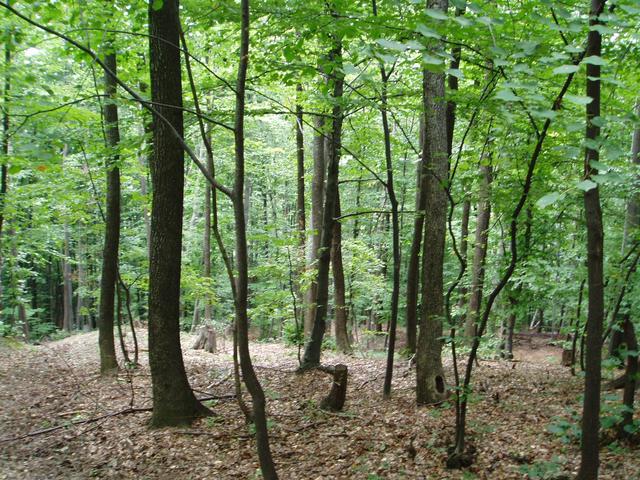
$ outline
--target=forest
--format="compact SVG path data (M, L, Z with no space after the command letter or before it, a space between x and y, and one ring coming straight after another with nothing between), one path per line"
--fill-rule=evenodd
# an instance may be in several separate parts
M177 479L619 479L640 478L640 421L637 414L640 230L640 0L113 0L0 0L1 76L0 229L0 479L96 478Z

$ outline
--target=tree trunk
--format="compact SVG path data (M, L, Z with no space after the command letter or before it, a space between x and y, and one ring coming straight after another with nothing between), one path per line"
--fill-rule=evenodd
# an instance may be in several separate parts
M85 312L86 307L85 300L86 283L85 260L86 253L81 236L79 236L76 248L77 274L76 307L76 327L85 331L89 331L89 325L88 317Z
M460 255L466 263L468 256L468 245L469 225L471 204L469 200L465 199L463 203L463 209L461 221L460 242ZM467 303L467 298L468 290L466 284L463 282L460 287L459 292L458 308L460 311L461 324L465 324L466 314L464 311L465 306Z
M0 166L0 242L2 241L2 237L7 190L8 188L8 165L9 143L10 115L11 66L12 56L12 33L9 27L5 30L4 53L4 66L3 105L2 124L3 128L2 137L2 155L5 159ZM0 311L4 310L2 303L2 282L0 282ZM3 261L1 249L0 252L0 274L2 273ZM6 0L7 5L11 5L11 0Z
M319 365L320 361L322 342L325 333L328 304L330 251L332 242L335 208L337 197L343 114L341 102L344 85L344 75L342 71L342 41L337 37L333 37L334 45L328 57L328 62L331 68L330 82L333 86L332 96L334 103L332 114L332 130L329 144L327 178L320 247L318 255L318 267L316 304L314 321L310 339L306 346L301 368L307 368ZM331 16L336 16L334 11Z
M447 120L445 94L445 73L435 73L425 69L423 73L423 106L425 114L425 147L423 152L427 173L426 203L423 260L422 308L417 348L416 399L418 404L436 403L445 399L447 394L444 373L442 365L442 320L444 313L443 273L447 207L446 185L448 174ZM449 0L427 0L427 7L446 12Z
M101 369L102 374L109 374L117 370L117 364L114 340L114 311L115 293L118 271L118 260L120 225L120 177L118 165L119 159L118 149L120 140L118 120L118 110L115 101L117 86L114 78L110 75L105 73L105 93L108 98L104 105L103 115L105 124L106 142L110 153L106 162L107 190L105 229L100 290L100 306L98 322ZM117 63L115 53L108 53L104 59L106 65L112 72L117 73Z
M302 280L305 268L306 220L305 195L305 157L304 140L303 117L302 106L298 97L296 108L296 163L297 167L296 172L296 215L298 235L297 275L298 279L295 283L295 294L301 303L297 308L296 318L305 318L301 315L304 310L304 306L301 301L302 297ZM302 91L302 85L298 84L296 89L299 96Z
M179 317L181 250L183 215L184 181L184 152L178 137L172 132L166 122L154 113L153 118L153 155L151 166L153 191L151 215L151 233L149 279L149 359L153 390L153 411L151 424L156 427L191 423L194 419L208 414L209 410L199 403L191 389L185 372L180 343ZM183 132L182 95L179 40L178 0L165 0L159 9L151 0L149 6L149 17L151 80L151 95L156 109L182 137Z
M338 364L333 367L327 367L320 369L332 375L332 386L330 392L327 397L324 398L319 405L322 410L327 410L335 412L341 411L344 405L346 398L348 375L348 369L346 365L342 364Z
M203 250L203 276L210 281L212 276L211 266L211 239L212 225L211 221L212 207L212 187L210 183L206 181L205 190L204 223ZM206 325L211 325L212 319L212 301L211 296L207 294L204 298L204 320ZM214 176L214 169L212 156L207 148L207 169L210 174ZM207 131L209 145L211 145L211 140L210 138L211 132L210 127Z
M314 136L313 151L313 168L311 208L311 230L309 248L307 252L308 260L307 262L308 268L314 270L316 274L306 293L306 298L305 302L306 308L304 320L304 327L305 337L310 336L313 326L316 308L317 282L318 259L320 246L320 241L322 230L323 202L325 189L326 155L325 148L326 144L324 130L325 118L317 115L314 119L314 125L316 132Z
M245 91L249 52L249 0L241 0L241 40L239 54L239 63L236 88L234 135L235 157L235 175L233 193L233 200L237 262L237 272L235 306L237 344L243 380L251 396L253 420L256 432L256 441L262 476L267 480L273 480L278 478L270 449L266 413L265 396L252 364L249 348L248 323L248 257L246 231L246 216L244 199L245 175L244 117L245 107Z
M490 191L492 179L492 168L490 164L485 164L487 158L490 163L491 157L490 151L486 158L482 158L480 168L481 178L475 236L475 241L469 309L465 324L465 335L468 339L472 339L476 334L476 327L482 303L486 257L488 244L488 231L491 213ZM492 135L489 131L488 135Z
M426 186L427 174L424 135L424 120L422 118L420 128L420 141L422 157L417 169L416 212L414 219L414 226L411 246L410 250L407 270L406 291L406 326L407 344L406 348L408 353L412 354L416 352L417 336L418 294L420 287L420 255L424 226L424 218L426 206Z
M348 310L345 299L345 284L342 254L342 226L340 221L335 221L333 226L334 230L331 257L334 281L335 322L335 336L337 349L345 354L351 351L347 329L348 315ZM341 214L339 192L336 202L336 217Z
M586 334L585 380L582 424L581 461L577 479L582 480L594 480L598 479L599 459L599 428L601 372L601 351L604 315L603 252L604 235L598 185L594 183L594 187L584 193L584 200L587 234L588 300L588 314ZM587 124L586 139L596 142L601 130L593 121L600 113L600 65L588 63L586 67L586 95L594 99L586 107ZM586 57L600 56L602 41L600 31L592 28L588 34ZM598 173L591 163L599 160L599 150L586 147L585 152L584 172L587 180ZM598 18L604 7L604 0L591 0L590 24L593 28L600 23Z
M380 65L380 73L382 82L381 103L381 114L385 155L386 181L386 191L391 207L392 253L392 286L390 319L388 326L388 341L387 358L383 391L383 396L388 399L391 394L395 348L400 286L401 261L400 238L400 230L398 204L395 192L391 144L391 137L388 119L388 80L390 75L386 71L383 64ZM374 15L377 15L376 0L373 0Z
M73 297L70 258L70 237L68 227L65 223L64 227L63 256L62 264L63 266L63 328L66 332L70 332L73 327Z

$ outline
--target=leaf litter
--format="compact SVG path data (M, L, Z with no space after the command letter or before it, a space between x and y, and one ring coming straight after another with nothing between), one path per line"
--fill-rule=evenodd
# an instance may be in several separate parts
M415 407L415 371L409 369L406 361L397 360L391 401L381 400L385 361L382 353L345 355L325 351L323 361L327 364L345 363L349 369L347 402L342 412L328 414L317 407L330 388L330 376L318 371L296 374L296 350L277 343L251 343L252 357L266 395L272 451L281 479L482 479L571 478L579 466L579 444L563 442L547 428L560 417L567 420L580 411L581 380L559 365L557 347L520 345L516 352L517 361L482 360L475 373L475 389L470 405L468 436L478 453L474 464L464 471L446 470L445 460L454 435L454 406L449 403L436 407ZM100 378L96 331L37 346L0 343L0 479L76 479L99 478L136 479L261 479L251 427L246 424L233 396L231 344L227 341L216 355L184 348L184 360L192 387L199 397L221 397L208 402L216 416L196 421L190 428L149 429L151 390L146 348L143 341L140 368L107 378ZM602 448L601 480L640 478L640 458L636 447ZM192 337L183 333L182 346L191 345ZM450 359L444 363L452 379ZM58 427L45 433L28 434Z

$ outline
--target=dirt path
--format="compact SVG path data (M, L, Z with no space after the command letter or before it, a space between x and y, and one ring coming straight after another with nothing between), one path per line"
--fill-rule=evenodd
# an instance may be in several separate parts
M525 479L524 470L540 472L539 478L552 478L552 471L571 473L577 469L577 444L565 444L546 429L556 417L567 418L579 408L580 381L551 360L558 350L547 346L517 350L517 362L483 360L476 374L476 390L470 406L469 432L478 451L478 461L466 472L448 471L443 466L453 433L453 406L417 409L414 405L414 371L408 371L406 362L397 362L392 401L383 402L380 395L385 362L382 355L345 357L327 353L325 363L346 362L350 370L347 404L343 413L330 415L317 409L318 402L329 390L329 377L317 371L300 376L293 373L297 363L295 351L278 344L252 344L252 351L268 400L273 453L282 479ZM121 415L88 424L66 427L54 432L0 444L0 479L74 479L97 478L140 479L257 479L257 461L251 436L234 401L221 401L211 406L218 416L197 422L191 429L167 429L151 430L147 428L148 413ZM0 345L0 438L14 437L39 429L94 417L132 406L145 407L150 405L149 373L147 367L106 380L97 376L97 334L90 332L36 347L20 347L4 342ZM230 345L215 355L185 349L185 359L192 387L199 392L220 395L232 393ZM640 463L637 450L603 450L603 479L638 478ZM412 438L418 453L412 460L407 450ZM189 346L191 337L183 337L183 346ZM143 351L141 362L146 366L146 355Z

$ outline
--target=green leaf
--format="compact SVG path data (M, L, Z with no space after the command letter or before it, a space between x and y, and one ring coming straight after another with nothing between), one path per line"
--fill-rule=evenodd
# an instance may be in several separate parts
M555 203L562 198L562 194L561 194L557 192L552 192L540 198L536 203L537 207L542 209L546 207Z
M552 120L556 118L558 114L556 111L550 110L535 110L531 112L534 117L540 118L547 119L547 118Z
M424 11L428 16L437 20L447 20L448 16L440 10L428 8Z
M511 102L517 101L521 101L522 99L516 95L510 90L502 89L495 94L494 98L504 101Z
M405 51L408 47L404 44L396 41L383 39L379 39L375 41L381 46L388 49L400 51Z
M422 60L424 64L433 65L439 65L443 63L443 60L425 53L422 57Z
M19 173L22 169L23 168L19 165L13 165L8 168L8 173L11 174L15 174Z
M582 61L582 63L594 65L606 65L607 63L602 57L593 55L591 56L585 57Z
M153 10L157 11L161 9L163 9L162 8L164 4L164 0L153 0L152 7Z
M569 74L577 72L579 70L579 66L577 65L563 65L559 67L558 67L553 70L553 74Z
M577 188L585 192L597 187L597 183L596 183L589 179L585 179L577 184L576 185Z
M604 172L609 170L610 168L605 164L601 162L594 160L590 160L589 163L591 167L600 171Z
M572 103L583 106L586 105L590 104L593 100L594 99L588 96L580 96L568 94L565 95L566 100Z
M459 79L463 79L464 77L463 72L459 69L451 69L451 68L446 70L446 73Z
M433 30L427 27L423 24L418 24L416 28L416 31L425 37L430 38L440 39L441 37L442 36Z

